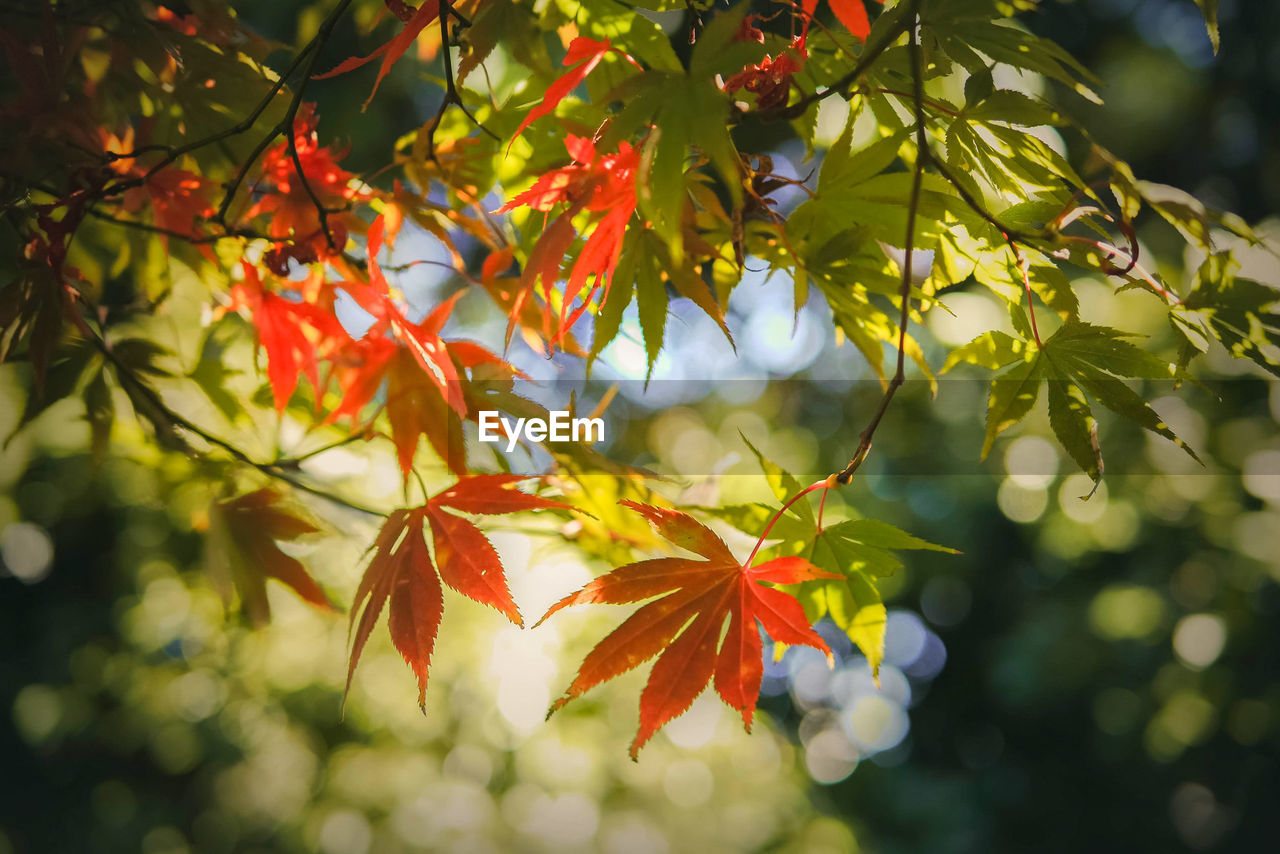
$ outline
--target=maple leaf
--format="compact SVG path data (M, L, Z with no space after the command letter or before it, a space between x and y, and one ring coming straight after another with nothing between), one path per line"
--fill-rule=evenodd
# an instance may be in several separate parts
M249 312L257 332L258 344L267 354L267 373L277 411L282 413L297 387L300 375L306 375L314 387L319 388L318 363L320 345L347 339L346 333L332 314L307 302L290 300L266 288L254 266L242 261L243 281L233 286L231 309L244 309Z
M1183 340L1177 367L1181 374L1195 355L1208 352L1210 341L1217 338L1233 357L1250 359L1273 375L1280 377L1280 362L1277 358L1277 344L1280 340L1280 288L1237 276L1238 263L1224 253L1209 255L1196 274L1194 287L1185 299L1170 311L1170 322Z
M404 24L403 29L388 41L364 57L349 57L327 72L315 75L315 79L325 79L349 72L366 64L381 56L382 61L372 89L361 110L366 109L392 66L400 59L424 29L439 17L439 0L424 0L421 6L409 14L409 7L400 2L390 2L386 4Z
M548 87L541 102L527 114L508 144L508 152L513 143L533 121L554 111L557 105L570 93L595 69L609 52L616 53L638 70L644 71L634 58L619 49L612 47L610 40L598 41L579 35L571 41L562 65L573 67Z
M861 0L828 0L829 5L837 18L853 36L862 41L866 39L870 32L870 24L866 9Z
M686 513L626 500L619 503L641 514L670 542L706 559L658 558L625 565L597 579L551 607L539 623L566 606L595 603L623 604L661 597L641 607L589 653L565 694L552 707L552 712L592 688L658 655L640 701L640 726L630 749L632 758L661 727L684 712L712 679L719 696L740 713L749 732L763 675L763 646L757 622L777 641L812 646L831 655L824 641L813 630L795 597L761 583L790 584L839 576L821 570L801 557L784 557L744 568L715 533ZM721 643L721 633L727 618L728 629Z
M189 171L175 167L166 167L153 173L139 165L136 158L124 155L134 151L138 146L135 129L129 125L122 134L113 134L102 128L98 129L102 149L113 157L110 163L113 173L123 179L141 180L140 185L129 188L123 195L122 206L125 211L136 213L149 201L154 225L162 230L197 238L200 233L196 223L215 214L211 199L216 187L215 182ZM169 235L161 235L161 243L167 247Z
M442 583L478 602L491 606L518 626L524 624L510 593L499 556L477 525L456 514L496 515L555 508L568 508L565 504L514 489L514 484L530 478L516 475L476 475L463 477L420 507L392 512L375 539L372 558L357 588L349 619L353 636L344 700L363 650L384 607L390 602L389 629L392 641L418 678L420 707L424 705L431 656L443 610ZM425 539L428 526L434 548L434 564Z
M1174 380L1173 366L1124 339L1129 336L1117 330L1074 320L1065 323L1041 345L1015 339L1000 331L987 332L952 353L943 368L943 372L964 361L994 370L1013 365L991 381L986 434L981 454L985 459L999 434L1026 417L1038 400L1042 384L1047 384L1050 426L1075 462L1097 483L1101 479L1104 466L1090 399L1174 443L1198 463L1200 458L1123 379L1128 378Z
M214 182L186 170L174 168L166 168L148 177L142 189L150 199L154 224L159 228L198 238L200 232L196 227L197 222L213 215L214 209L210 200L216 186Z
M332 610L333 606L327 596L298 560L285 554L279 547L278 541L291 541L319 530L315 525L287 510L283 505L282 497L275 489L263 488L214 504L209 514L210 527L213 534L209 554L210 568L217 577L230 580L238 592L244 610L255 625L265 624L271 617L265 584L266 578L274 578L289 586L308 603L325 610Z
M796 594L811 622L828 617L859 647L876 679L883 659L887 611L875 582L896 572L904 563L893 552L900 550L926 550L954 554L956 550L925 541L882 521L870 519L851 519L825 525L808 503L795 497L820 487L805 490L793 475L772 462L744 437L743 441L757 458L772 494L788 508L780 513L767 504L755 503L707 510L742 531L755 532L767 524L765 533L780 540L775 547L783 554L806 554L815 566L830 574L820 580L802 583ZM775 644L775 654L782 650Z
M392 298L390 288L377 259L382 249L386 223L385 216L379 216L370 227L367 237L368 271L369 284L366 289L355 282L348 283L347 289L362 306L382 322L377 326L378 332L388 327L399 341L407 347L455 412L462 417L466 416L467 410L457 373L440 334L457 300L465 292L459 291L431 311L421 323L415 324L408 320Z
M461 419L447 407L437 388L406 347L396 347L394 356L387 367L387 381L386 412L402 473L407 480L412 468L420 436L425 436L437 454L453 473L462 474L466 471L465 442L461 427Z
M7 361L17 343L27 340L27 358L32 364L37 395L43 395L46 377L53 362L66 317L70 309L68 288L62 282L56 263L57 249L39 238L33 238L24 248L18 259L19 278L0 290L0 363Z
M458 474L465 473L465 448L460 416L449 407L432 377L422 369L416 356L405 346L376 331L359 340L352 342L335 355L334 370L341 394L341 401L325 420L332 422L346 417L354 422L360 412L386 383L387 387L385 407L390 427L390 437L397 450L397 458L406 482L411 472L420 437L426 436L431 445L450 470Z
M621 255L627 225L637 206L636 173L640 163L640 151L623 141L616 153L600 155L591 140L569 134L564 143L573 163L541 175L531 188L512 199L498 210L501 214L523 206L547 213L561 203L569 205L547 228L529 255L518 291L512 300L507 333L508 343L530 296L542 283L544 336L551 346L563 339L599 291L605 300ZM578 236L571 220L584 210L592 214L582 230L587 237L570 271L561 303L560 317L554 334L551 330L552 293L561 271L561 264ZM572 313L568 308L581 296L581 303ZM589 280L592 286L583 294Z
M871 27L868 15L862 0L828 0L828 4L838 20L851 34L861 41L865 41L870 32ZM806 29L816 10L819 0L803 0L802 8L806 21ZM883 5L883 0L876 1Z
M471 414L465 398L466 370L486 365L509 376L524 376L516 368L478 343L462 340L445 341L440 334L457 302L466 292L460 290L434 308L420 323L411 323L392 297L390 287L377 260L388 228L382 215L368 229L368 284L358 280L353 271L341 286L376 320L361 340L348 342L334 356L334 373L343 399L326 420L354 419L387 382L386 410L402 473L408 480L420 437L424 435L450 470L460 475L465 473L465 446L460 422Z

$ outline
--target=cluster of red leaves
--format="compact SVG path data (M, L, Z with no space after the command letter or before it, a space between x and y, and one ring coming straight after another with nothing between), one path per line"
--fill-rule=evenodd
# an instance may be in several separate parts
M531 252L512 305L507 336L509 340L529 296L542 284L544 337L552 346L561 341L597 293L606 298L622 249L626 227L637 206L636 173L639 166L639 150L622 141L616 153L601 155L591 140L569 134L565 142L572 163L541 175L530 189L518 195L500 209L499 214L523 206L546 214L562 204L567 206L546 228ZM554 332L551 327L554 288L561 275L561 264L579 235L572 220L584 211L590 215L581 232L587 236L571 269L561 301L559 320ZM569 308L581 296L581 304L571 314ZM583 293L590 280L591 288Z
M398 510L389 516L373 545L373 555L356 592L350 616L353 638L347 681L347 691L364 648L383 609L389 601L389 630L393 643L418 677L420 706L424 704L431 657L444 608L441 582L475 601L493 607L518 626L524 624L508 587L501 559L477 525L457 514L492 515L567 507L557 502L519 491L513 485L528 478L515 475L478 475L464 477L416 509ZM429 526L435 559L434 564L424 536Z
M553 606L539 622L570 605L601 603L626 604L659 597L636 611L588 654L567 692L552 706L552 712L592 688L658 656L641 696L639 729L630 749L632 758L662 726L684 712L713 678L716 691L727 704L739 711L749 732L763 675L763 646L757 623L777 642L813 646L831 655L826 643L814 631L795 597L762 584L790 584L835 577L799 557L778 558L755 566L741 564L716 534L686 513L625 500L619 502L641 514L670 542L705 559L658 558L625 565L595 580ZM726 618L729 628L720 641Z
M389 610L389 635L417 677L422 704L447 586L523 625L496 550L469 517L568 507L518 490L519 475L467 475L461 424L470 414L468 372L481 368L509 377L518 374L510 364L480 345L441 336L460 293L413 322L378 260L399 229L398 194L375 194L387 207L367 230L367 261L354 263L343 254L350 233L365 228L350 208L376 197L339 164L345 153L320 143L313 104L301 107L287 136L266 149L250 186L254 200L241 222L261 218L274 246L257 265L244 258L226 310L245 313L255 327L276 409L282 413L305 376L314 388L318 409L334 384L341 399L326 417L356 423L384 387L387 421L406 483L423 435L459 479L420 507L398 510L386 518L354 598L347 688L381 611ZM756 566L738 561L719 537L687 514L624 500L672 543L701 558L665 557L621 566L559 602L542 618L575 604L647 602L590 653L557 707L649 659L657 658L640 701L640 728L630 749L633 757L660 728L687 709L709 682L751 727L763 673L761 627L779 642L827 649L793 596L771 587L833 577L802 558L779 558ZM526 208L543 214L545 227L504 307L509 313L508 341L515 327L536 326L540 295L542 336L548 347L571 345L570 328L597 298L607 299L628 226L636 212L640 149L624 141L612 152L600 152L592 139L569 134L565 141L569 162L544 174L498 212ZM222 565L252 620L267 620L266 578L277 578L314 606L332 607L324 591L279 544L316 532L316 526L288 509L277 491L261 489L214 504L209 515ZM211 223L224 226L231 195L215 208L213 180L132 152L161 146L138 146L131 127L118 136L95 128L100 149L114 156L101 165L101 198L119 186L119 210L135 218L146 215L160 232L200 240L225 236L205 229ZM37 224L48 239L30 242L25 257L58 272L46 290L18 289L19 308L0 307L4 327L20 315L60 326L68 290L62 279L65 248L84 212L75 194L59 203L61 219L48 214ZM818 0L802 0L803 31L787 50L731 75L724 90L752 92L763 109L784 103L807 55L805 40ZM641 71L634 58L603 41L580 37L569 45L562 74L520 124L515 137L554 109L612 53ZM446 7L433 0L412 8L401 0L385 0L386 8L405 25L392 39L366 57L347 59L325 77L382 59L370 100L393 65ZM341 290L374 318L364 336L352 338L333 311ZM26 105L44 93L30 54L0 34L0 46L29 60L19 71ZM861 0L829 0L837 17L860 39L869 31ZM514 259L509 251L495 251L485 263L481 284L491 291ZM155 18L180 33L194 37L198 20L159 5ZM765 40L749 18L740 37ZM575 260L566 272L561 266L579 242ZM302 280L289 277L295 266L309 269ZM563 271L567 274L563 293L555 292Z
M123 199L123 209L135 215L149 203L153 224L159 229L194 238L200 236L200 222L214 214L212 199L216 186L214 182L189 171L170 166L151 174L133 157L120 156L134 151L137 145L134 128L129 127L120 136L100 129L103 150L118 157L111 162L112 170L122 179L146 178L143 184L126 190Z
M398 305L378 261L386 229L386 217L379 217L370 227L368 237L368 265L367 284L347 268L348 278L339 285L376 319L364 336L343 348L335 358L335 372L342 400L329 419L354 418L386 380L388 386L386 408L402 471L407 479L420 437L424 435L454 473L466 473L461 420L471 414L465 398L465 375L460 371L485 366L510 376L519 374L507 361L475 342L460 340L445 341L440 334L463 290L438 305L418 324L408 319Z
M793 75L802 71L807 52L804 43L804 34L796 38L788 49L776 57L766 56L758 63L749 66L725 80L722 88L729 93L745 91L756 95L757 109L766 110L786 105Z
M518 374L515 368L479 344L463 340L445 341L440 334L463 290L434 308L420 323L410 321L394 296L377 259L383 248L387 217L379 216L369 228L367 275L339 258L330 260L345 276L337 282L326 281L323 267L315 266L302 282L275 278L269 288L255 267L242 261L243 280L233 287L230 309L250 316L267 359L267 372L277 409L282 412L296 389L301 375L309 379L319 399L334 381L342 398L326 420L350 419L354 428L361 413L386 383L386 411L402 472L408 480L420 437L425 436L451 470L462 475L466 470L461 420L470 414L465 398L466 370L486 366L510 377ZM334 303L338 288L346 292L375 320L361 338L353 339L335 318ZM319 364L326 361L330 368L321 378Z
M259 346L265 351L267 359L267 374L277 411L282 413L297 387L300 376L304 375L319 389L318 360L341 341L345 333L335 316L315 303L304 298L290 299L279 290L273 290L265 286L256 268L242 261L243 280L232 287L230 304L227 310L244 311L249 314L257 330ZM302 284L301 294L311 293L314 299L316 279L314 275Z

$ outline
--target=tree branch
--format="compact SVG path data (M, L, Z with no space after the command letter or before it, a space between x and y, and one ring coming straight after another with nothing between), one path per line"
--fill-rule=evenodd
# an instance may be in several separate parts
M450 0L440 0L440 10L438 14L441 44L442 61L445 74L445 91L440 105L429 124L426 158L440 165L435 152L435 135L450 105L456 105L476 126L480 130L495 140L500 142L498 136L482 124L466 107L457 88L453 70L448 23L449 16L458 17Z
M324 234L331 249L337 249L328 225L327 216L330 212L318 198L306 177L297 151L294 123L321 48L328 40L339 19L352 0L340 0L339 4L322 23L316 35L294 60L287 73L291 74L306 57L305 72L294 92L284 118L272 128L256 146L225 188L224 196L215 219L226 228L226 217L238 188L251 168L279 135L283 133L299 179L309 197L317 209Z
M86 207L85 212L89 215L100 220L124 227L184 241L193 245L209 244L229 239L240 239L263 240L275 243L285 243L292 242L293 238L279 238L270 236L249 228L228 229L220 234L198 235L156 226L150 223L117 217L93 207Z
M911 62L913 91L912 101L915 123L917 153L908 208L904 256L901 267L902 277L899 295L901 304L896 369L885 390L878 408L860 435L859 444L848 464L835 475L835 482L841 485L848 484L869 453L874 435L898 389L905 382L905 357L906 335L909 317L917 217L925 167L931 160L924 107L922 56L919 43L919 0L910 0L908 49Z
M252 468L265 475L281 481L294 488L351 510L372 516L384 518L387 514L333 494L293 477L287 470L297 468L300 461L315 454L267 463L257 461L232 443L213 434L178 413L166 404L158 392L149 385L128 365L119 358L105 338L96 332L78 316L78 312L72 312L79 328L114 368L122 386L133 401L142 400L147 411L142 414L154 423L162 418L166 432L173 436L173 428L179 428L224 451L235 461ZM182 441L187 452L194 455L196 451Z

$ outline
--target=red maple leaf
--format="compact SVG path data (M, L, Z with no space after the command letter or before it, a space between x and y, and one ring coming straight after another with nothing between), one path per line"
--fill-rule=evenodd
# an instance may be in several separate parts
M210 200L216 185L213 181L185 170L174 168L165 168L147 178L144 188L151 202L154 225L163 229L194 237L200 236L195 223L213 215L214 209Z
M216 183L189 171L175 167L167 167L149 175L147 169L139 165L136 158L118 156L135 151L136 145L134 127L129 127L119 136L100 128L99 132L104 151L118 157L111 162L111 169L123 179L142 178L143 183L126 191L123 198L123 206L126 211L136 214L148 201L151 207L153 224L162 230L192 237L200 236L197 222L212 216L215 212L211 200L216 189ZM167 235L161 239L167 244Z
M210 514L210 524L215 535L211 569L229 579L238 591L243 608L253 622L260 625L268 621L270 614L265 585L266 578L274 578L289 586L308 603L330 611L334 606L298 560L285 554L278 546L278 541L290 541L319 530L314 525L283 507L281 495L273 489L263 488L214 505Z
M562 65L573 67L548 87L541 102L528 113L508 144L508 151L515 140L535 120L554 111L557 105L570 93L595 69L609 52L616 53L637 69L643 71L640 65L628 54L611 46L610 40L597 41L580 35L571 41Z
M599 291L606 298L622 249L627 224L636 208L636 174L639 167L639 150L622 141L616 154L599 154L591 140L569 134L564 144L573 162L541 175L530 189L518 195L498 210L499 214L524 206L547 213L562 203L568 206L547 228L531 252L509 313L508 342L528 299L541 282L544 305L543 316L544 334L550 345L562 340ZM554 334L551 330L552 291L560 276L561 263L578 236L571 220L585 209L593 215L583 229L586 239L570 272L561 303L560 318ZM582 295L581 304L572 312L568 309ZM583 296L588 281L592 285Z
M828 0L828 4L839 21L853 35L861 41L865 41L870 32L870 23L865 6L861 0ZM812 18L817 6L818 0L803 0L802 8L806 21L806 31L808 20ZM876 0L882 4L884 0Z
M348 338L335 316L316 305L300 300L291 300L265 287L256 268L242 261L243 281L233 286L231 309L242 309L248 311L256 328L259 346L266 352L268 377L277 410L282 412L296 389L300 375L305 375L318 390L319 386L317 366L319 358Z
M384 607L390 602L389 630L394 644L418 677L420 707L424 704L431 656L443 610L442 582L471 599L494 608L518 626L524 623L512 598L498 553L477 526L456 513L494 515L553 508L567 508L564 504L514 489L514 484L529 478L516 475L469 475L428 500L423 507L391 513L374 542L374 554L357 589L351 612L353 638L346 688L347 692L361 654ZM436 561L434 565L424 537L429 526Z
M640 700L640 726L630 749L632 758L663 725L684 712L712 679L720 698L739 711L749 732L763 675L763 645L755 623L759 622L775 641L812 646L830 654L825 642L814 632L795 597L760 583L789 584L835 576L798 557L779 558L756 566L743 566L716 534L686 513L625 500L620 503L642 514L668 541L706 559L661 558L625 565L597 579L553 606L539 623L564 607L593 603L625 604L651 599L589 653L564 696L552 706L552 712L593 687L658 656ZM726 618L729 624L722 643L720 638Z

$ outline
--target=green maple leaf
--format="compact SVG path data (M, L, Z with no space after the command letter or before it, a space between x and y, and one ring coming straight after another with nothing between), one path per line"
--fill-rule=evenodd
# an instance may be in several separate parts
M1104 469L1091 400L1170 440L1199 463L1199 457L1124 380L1129 379L1175 379L1172 366L1126 340L1126 332L1070 320L1040 346L997 332L988 332L953 352L942 369L943 373L964 361L994 370L1008 368L991 382L986 429L982 455L985 460L998 435L1026 417L1037 403L1042 386L1047 384L1050 426L1071 457L1097 483Z
M1181 373L1195 355L1207 352L1211 340L1216 339L1236 358L1248 358L1272 374L1280 377L1280 291L1265 284L1235 277L1236 265L1227 252L1210 256L1198 271L1194 288L1184 301L1170 311L1170 321L1183 340L1178 366Z

